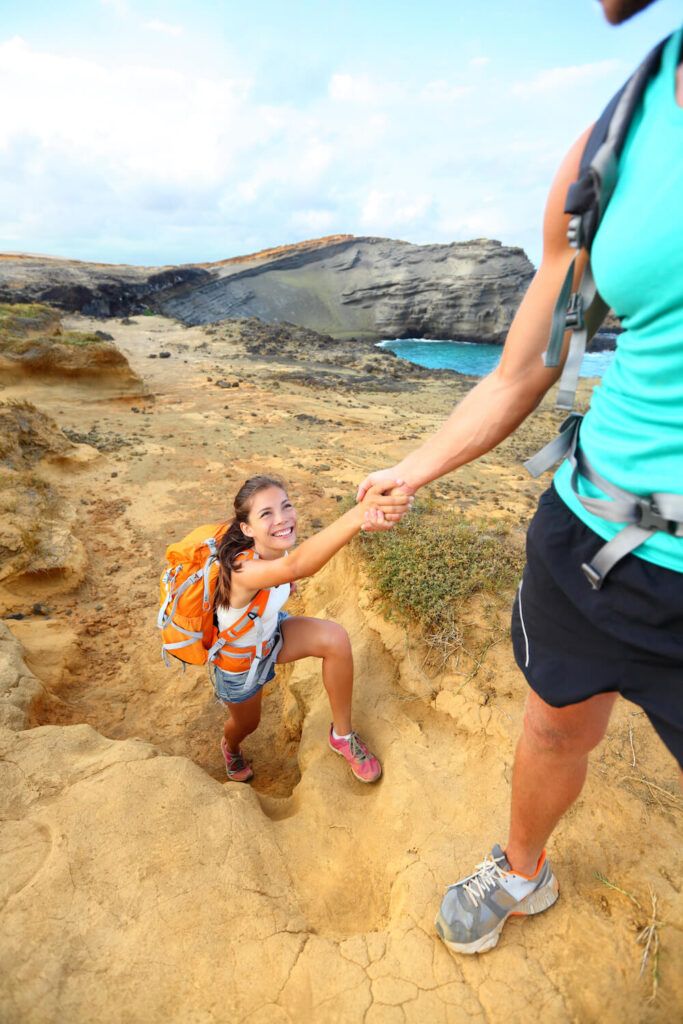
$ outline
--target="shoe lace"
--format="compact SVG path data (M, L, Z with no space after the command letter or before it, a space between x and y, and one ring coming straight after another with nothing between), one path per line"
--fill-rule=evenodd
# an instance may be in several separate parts
M349 739L349 747L353 756L359 761L363 761L369 759L370 755L368 749L360 738L357 733L352 732Z
M247 767L243 754L240 752L236 754L229 752L229 762L228 767L230 771L240 771Z
M475 908L485 899L489 892L495 889L497 883L505 878L505 873L499 863L499 859L487 855L481 863L476 866L475 871L463 884L464 891Z

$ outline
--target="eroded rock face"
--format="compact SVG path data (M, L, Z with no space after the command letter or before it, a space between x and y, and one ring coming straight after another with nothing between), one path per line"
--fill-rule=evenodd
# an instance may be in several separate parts
M59 311L47 305L35 303L2 304L0 306L0 370L4 382L30 376L66 381L95 379L99 385L109 385L118 389L140 391L143 383L131 369L127 359L105 333L66 331L62 329Z
M151 307L193 326L238 317L257 317L266 322L287 321L336 338L356 338L373 341L392 337L430 337L501 343L533 274L533 267L522 250L484 239L461 243L419 246L389 239L340 236L213 264L157 269L102 265L27 257L0 260L0 301L49 301L64 308L100 315L118 315Z
M501 342L533 274L533 267L521 249L505 247L498 242L483 239L448 245L416 246L406 242L371 238L355 238L263 260L237 261L218 268L214 278L197 286L179 288L172 297L158 296L161 310L192 325L237 316L256 316L265 321L287 320L340 339L351 336L371 340L394 337L430 337L495 342Z
M0 257L0 302L17 303L47 302L70 312L79 311L91 316L118 316L144 311L156 293L193 280L201 280L209 275L202 267L186 267L152 268L91 263L81 261L19 255Z
M30 589L32 580L51 576L54 586L72 587L81 579L85 565L85 553L70 529L74 514L51 484L45 467L52 462L77 463L92 450L72 444L52 420L28 402L0 403L0 613L11 609L16 601L17 589Z

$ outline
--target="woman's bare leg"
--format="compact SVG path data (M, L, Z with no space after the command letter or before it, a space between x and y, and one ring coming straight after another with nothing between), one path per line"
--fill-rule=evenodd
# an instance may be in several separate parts
M278 663L283 664L299 660L309 656L321 658L323 663L322 667L323 683L327 692L332 712L333 727L337 735L346 735L351 732L351 713L353 682L353 659L350 641L345 629L332 621L300 616L286 618L282 623L283 646L277 658Z
M256 694L248 700L241 703L229 705L230 715L224 726L224 734L228 748L232 754L237 754L240 749L240 744L245 737L254 732L260 722L263 688L260 688Z

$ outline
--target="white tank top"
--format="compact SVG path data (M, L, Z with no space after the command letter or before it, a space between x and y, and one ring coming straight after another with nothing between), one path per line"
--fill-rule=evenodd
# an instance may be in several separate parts
M267 642L272 636L277 626L278 614L290 596L290 584L286 583L269 589L268 601L261 619L263 642ZM239 608L220 606L216 608L219 633L228 628L241 618L248 607L248 604ZM231 642L231 646L242 647L249 647L254 645L254 632L252 628L244 636Z

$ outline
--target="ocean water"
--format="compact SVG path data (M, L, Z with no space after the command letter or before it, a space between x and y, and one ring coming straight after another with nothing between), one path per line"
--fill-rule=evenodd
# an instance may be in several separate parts
M378 347L387 348L401 358L418 365L432 369L448 369L474 376L484 376L494 369L501 357L502 346L480 343L423 339L389 339L378 343ZM612 351L588 353L584 356L580 373L581 377L601 377L612 360L614 355Z

